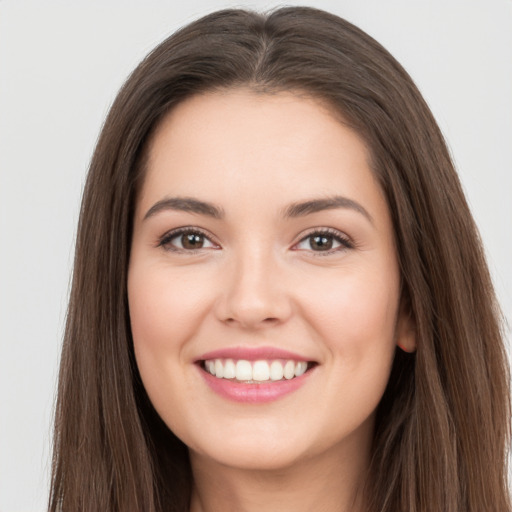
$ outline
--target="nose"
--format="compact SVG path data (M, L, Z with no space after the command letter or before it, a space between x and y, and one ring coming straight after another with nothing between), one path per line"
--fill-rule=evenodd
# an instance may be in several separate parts
M286 287L283 277L283 270L269 251L260 248L252 251L248 250L231 262L224 271L226 277L223 281L221 295L217 304L217 317L224 323L241 327L245 329L260 329L272 325L276 325L286 322L289 318L292 312L291 290Z

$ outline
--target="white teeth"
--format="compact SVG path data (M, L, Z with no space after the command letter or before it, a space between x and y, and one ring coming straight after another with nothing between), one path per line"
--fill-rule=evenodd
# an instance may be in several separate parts
M221 360L216 360L215 363L215 375L219 378L223 378L223 365Z
M302 375L306 372L308 365L307 361L279 360L259 360L252 362L247 360L219 359L214 359L210 360L206 360L204 364L205 370L217 378L234 379L241 381L245 381L262 382L269 381L289 380Z
M269 364L265 361L257 361L253 364L252 371L252 380L259 381L265 381L269 380L270 376L270 369Z
M307 363L303 361L300 361L299 363L298 361L295 367L295 372L294 372L296 377L300 376L300 375L304 374L307 368Z
M225 361L224 365L223 374L223 378L230 379L232 379L236 377L236 369L234 361L231 359L229 359Z
M287 361L284 367L284 377L289 380L293 378L295 375L295 365L294 361Z
M239 360L236 364L236 379L240 381L245 381L253 379L252 370L252 366L250 362L245 360Z
M283 370L283 366L280 361L273 361L270 366L270 377L272 381L275 381L282 380L284 375Z

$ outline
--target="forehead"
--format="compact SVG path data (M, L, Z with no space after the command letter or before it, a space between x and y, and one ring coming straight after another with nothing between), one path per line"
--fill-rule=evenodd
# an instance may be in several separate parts
M228 200L248 189L261 199L294 200L293 196L332 195L335 191L339 193L361 195L361 191L371 192L369 200L383 200L382 194L369 165L369 151L360 136L343 122L338 113L323 102L305 95L288 92L262 94L243 89L209 93L195 96L179 104L165 117L156 130L149 148L145 178L140 199L144 204L165 194L180 195L214 195L219 201Z
M149 164L158 164L158 157L165 155L165 148L185 150L193 145L195 151L200 150L205 151L217 148L219 153L228 146L233 154L242 143L252 146L253 157L259 147L263 147L266 155L273 146L273 142L285 150L289 148L297 152L297 143L306 143L305 149L320 137L327 143L331 140L337 146L350 145L352 150L359 150L360 155L370 156L361 138L349 126L337 108L323 100L300 91L285 91L270 93L263 93L242 87L209 92L193 96L181 102L170 111L158 125L149 146ZM343 130L343 137L338 137ZM201 142L200 148L196 145Z

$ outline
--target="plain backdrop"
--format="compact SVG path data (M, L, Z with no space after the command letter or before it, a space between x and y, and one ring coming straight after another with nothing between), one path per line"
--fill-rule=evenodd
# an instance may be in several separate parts
M45 511L48 488L52 414L73 249L82 186L95 141L106 113L124 79L147 52L177 28L205 13L232 5L267 10L279 4L265 1L243 2L189 0L185 2L146 0L100 1L0 0L0 512ZM512 313L512 0L331 0L304 2L295 0L294 4L310 5L332 11L361 27L385 46L409 71L430 105L446 137L483 238L500 301L510 324Z

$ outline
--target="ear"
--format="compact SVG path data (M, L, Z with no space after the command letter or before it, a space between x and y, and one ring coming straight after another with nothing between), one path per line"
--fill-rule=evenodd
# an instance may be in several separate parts
M396 345L403 351L407 353L414 353L417 347L416 342L416 324L411 312L410 307L408 307L408 301L402 299L397 320L396 331Z

